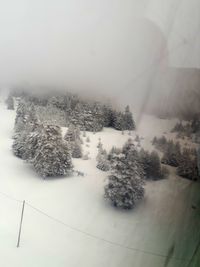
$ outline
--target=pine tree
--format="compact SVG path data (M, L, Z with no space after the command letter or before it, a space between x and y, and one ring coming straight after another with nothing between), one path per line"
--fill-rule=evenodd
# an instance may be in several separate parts
M26 135L24 147L24 153L22 157L24 159L31 163L34 158L36 154L36 152L38 148L39 140L40 140L41 132L43 129L43 125L37 124L32 131L26 133Z
M123 116L123 113L121 112L115 112L114 115L113 123L113 127L117 130L126 130L125 123Z
M7 109L10 110L14 110L14 104L13 97L9 94L8 98L6 99Z
M19 133L19 132L16 133L13 138L12 150L15 156L19 157L20 158L24 158L24 156L26 149L26 139L27 135L25 131L23 129L23 131Z
M101 148L99 148L98 151L97 158L96 156L97 162L97 163L96 167L101 170L104 171L109 171L110 167L110 164L107 158L108 158L108 156L106 150L105 150Z
M90 141L89 135L86 139L86 142L89 143Z
M16 113L15 124L14 129L15 133L22 131L25 127L25 125L27 121L27 104L24 102L26 101L20 100L18 104Z
M140 138L139 135L136 135L135 139L136 140L134 141L139 143L140 142Z
M179 162L179 165L177 169L177 174L185 178L192 180L196 180L199 178L199 174L198 169L197 160L196 156L190 154L190 152L188 149L184 149Z
M132 114L130 111L130 110L129 106L126 106L125 111L123 118L124 122L124 130L133 130L135 129L135 125Z
M82 156L82 150L81 146L80 141L76 140L72 146L72 157L75 158L81 158Z
M70 124L66 133L64 137L64 141L65 140L69 142L75 142L76 140L80 140L80 131L78 127L79 126L75 126L72 124Z
M113 204L114 206L119 207L126 209L132 209L138 201L143 198L144 194L143 181L143 176L141 176L141 168L140 164L138 160L138 155L136 149L131 145L129 149L124 150L124 153L118 154L114 154L112 158L111 171L111 175L108 176L108 183L105 187L105 198L109 199Z
M158 140L156 136L155 136L152 141L152 145L156 146L156 145L158 142Z
M27 147L27 143L28 137L38 126L38 122L36 117L34 105L29 105L26 103L22 102L22 105L19 105L17 111L15 123L15 133L13 139L14 139L12 147L13 152L16 156L21 158L26 160L28 156L29 158L29 148Z
M37 148L34 159L33 160L33 164L37 173L39 173L42 177L55 176L64 175L68 173L72 170L72 166L71 157L69 149L66 144L62 141L61 131L59 127L58 126L46 125L48 126L44 126L44 128L40 135L40 137L38 141Z
M120 148L117 148L113 146L109 152L108 155L108 157L107 157L109 161L112 161L114 154L118 154L117 155L123 152L122 151Z
M148 173L149 171L148 176L148 178L150 178L154 180L157 180L162 178L162 171L160 159L158 153L155 151L153 151L150 155L150 163Z
M162 158L162 163L168 165L175 167L178 167L179 165L179 163L181 155L180 144L177 142L175 145L173 141L169 141L167 144L167 148Z

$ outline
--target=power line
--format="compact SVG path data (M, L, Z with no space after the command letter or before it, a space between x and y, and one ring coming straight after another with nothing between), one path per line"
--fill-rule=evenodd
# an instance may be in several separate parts
M22 203L23 201L19 199L13 197L5 193L0 191L0 194L5 197L13 201Z
M47 217L52 220L72 230L80 233L94 239L99 240L114 246L121 247L121 248L142 253L151 255L163 258L167 258L169 256L161 254L148 251L137 248L132 247L128 246L125 246L119 243L103 238L80 229L70 225L52 216L37 208L30 204L31 203L26 202L27 205L36 211ZM179 258L175 257L170 258L179 261L189 261L189 259L187 259Z
M88 232L82 230L78 228L68 224L52 216L38 208L34 206L28 202L23 201L15 198L3 192L0 192L1 195L12 200L13 201L20 203L24 203L25 204L34 210L59 224L64 226L76 232L78 232L84 235L89 237L106 243L114 246L119 247L124 249L142 253L162 258L167 258L168 256L169 255L164 255L162 254L136 248L128 246L125 246L121 244L104 238ZM191 262L195 254L196 254L196 249L191 259L187 259L175 257L172 257L171 259L184 262ZM187 265L190 266L190 265L191 264Z

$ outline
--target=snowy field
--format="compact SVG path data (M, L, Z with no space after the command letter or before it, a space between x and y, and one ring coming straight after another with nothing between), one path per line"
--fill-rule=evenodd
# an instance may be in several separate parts
M86 161L80 159L74 160L75 169L86 174L83 176L43 180L36 174L30 165L13 156L11 149L12 141L12 130L14 125L15 111L7 110L1 98L0 109L1 119L0 132L0 267L123 267L159 267L163 266L178 267L189 266L189 261L193 253L200 236L199 231L200 227L200 211L191 207L198 203L199 184L190 182L175 175L175 168L170 168L170 178L161 181L147 182L145 188L145 198L134 210L124 211L113 208L103 197L106 174L96 168L97 143L100 136L105 149L110 149L113 145L121 147L124 143L130 137L126 131L123 136L120 131L108 129L96 134L86 132L91 141L88 148L84 139L84 152L90 151L90 160ZM150 142L155 135L160 136L165 132L169 132L174 125L174 121L162 120L146 115L143 116L137 131L132 133L133 138L137 134L144 138L141 143L143 147L149 150L153 149ZM17 238L22 204L22 200L26 201L20 248L16 248ZM199 262L190 266L200 266ZM63 133L67 130L63 128Z

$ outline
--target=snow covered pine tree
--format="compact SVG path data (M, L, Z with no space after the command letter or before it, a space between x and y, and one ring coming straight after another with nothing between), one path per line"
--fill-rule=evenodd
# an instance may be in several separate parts
M68 173L72 170L72 165L70 151L62 139L60 127L51 125L46 125L48 126L44 126L44 128L38 141L35 157L33 160L33 164L35 168L37 173L38 173L43 177L64 175Z
M144 194L144 189L143 187L144 183L143 176L143 172L138 159L138 154L135 148L134 144L129 141L125 146L121 154L113 154L112 158L111 167L111 175L108 176L108 183L105 187L105 198L109 199L113 204L114 206L123 208L124 209L130 209L134 207L137 202L143 198Z

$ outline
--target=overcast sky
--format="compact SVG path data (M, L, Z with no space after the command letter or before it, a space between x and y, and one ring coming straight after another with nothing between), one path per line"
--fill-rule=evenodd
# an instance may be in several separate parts
M0 85L6 85L18 83L56 85L62 85L69 89L94 90L102 93L107 92L111 94L124 95L126 91L145 87L149 81L149 77L157 66L156 62L162 57L161 64L173 66L200 67L200 37L198 29L200 24L199 14L200 6L200 0L72 0L8 0L0 2Z

